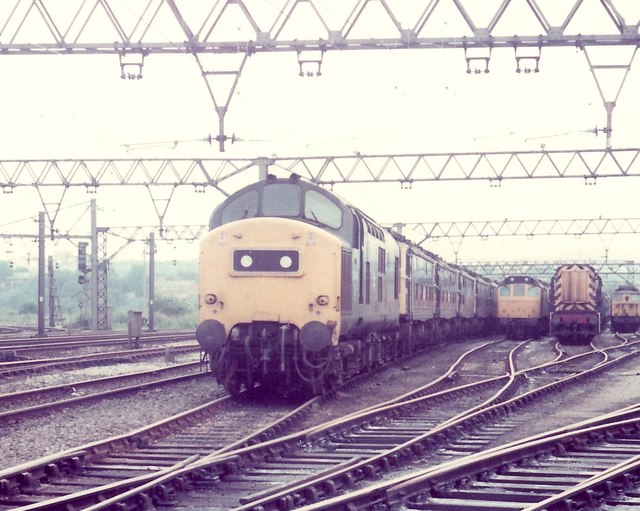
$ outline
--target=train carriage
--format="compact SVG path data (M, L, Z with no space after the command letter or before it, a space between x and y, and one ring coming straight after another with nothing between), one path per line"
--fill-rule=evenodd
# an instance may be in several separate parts
M441 335L443 339L450 339L460 334L459 299L459 279L458 275L459 271L457 267L443 261L439 261L437 266L439 311Z
M475 331L486 333L495 330L495 323L497 304L497 292L498 284L487 278L476 274L476 313L475 311L476 322Z
M461 334L466 336L471 334L475 328L476 304L476 280L475 276L461 268L458 273L459 283L459 292L458 296L459 312L459 317Z
M440 340L437 278L438 257L433 254L421 249L400 236L396 235L400 251L399 305L401 328L401 338L414 341L420 345Z

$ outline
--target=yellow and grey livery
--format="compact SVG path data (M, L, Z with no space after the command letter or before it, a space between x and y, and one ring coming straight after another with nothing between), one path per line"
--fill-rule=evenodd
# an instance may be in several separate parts
M210 363L212 372L231 394L258 384L289 391L303 390L318 394L340 382L403 354L408 354L420 343L472 333L472 325L488 326L492 318L484 316L495 288L489 281L442 260L381 227L363 213L327 190L292 175L289 179L269 178L244 188L226 199L214 212L210 221L210 229L200 243L199 324L195 334ZM476 303L477 292L483 298Z

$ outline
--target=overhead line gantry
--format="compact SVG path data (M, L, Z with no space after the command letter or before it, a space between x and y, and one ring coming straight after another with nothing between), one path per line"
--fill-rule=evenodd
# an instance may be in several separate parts
M612 113L640 42L640 14L632 3L619 0L552 2L505 0L495 3L494 11L485 1L480 9L462 1L421 0L403 8L387 0L358 0L331 2L312 0L277 0L266 5L238 0L220 0L206 4L189 0L146 0L136 3L136 12L129 3L101 0L70 4L51 0L18 0L9 8L0 9L0 55L118 55L123 79L141 79L145 58L152 54L190 54L195 58L218 117L218 135L212 138L224 152L226 142L234 138L225 134L225 116L248 57L260 53L288 52L296 54L298 73L303 76L321 75L324 55L333 51L456 49L463 52L467 73L489 73L493 50L507 49L513 52L515 72L539 72L543 47L576 47L583 51L606 111L606 147L611 148ZM596 47L627 47L630 51L618 61L599 61L590 50ZM617 77L617 90L606 92L602 84L604 75Z
M548 150L532 151L357 155L304 157L133 159L110 159L0 160L0 188L4 194L12 193L17 187L34 187L38 190L52 229L66 192L73 187L85 188L87 192L94 193L105 186L143 186L148 192L161 226L172 199L174 190L179 187L191 187L196 192L203 192L208 188L216 189L224 198L235 191L227 182L234 177L251 172L250 180L265 178L268 172L294 173L316 183L330 187L350 183L396 183L403 188L411 188L415 183L446 181L485 181L491 186L499 186L505 180L550 179L578 179L589 185L596 184L598 178L627 177L640 177L640 148L618 149Z

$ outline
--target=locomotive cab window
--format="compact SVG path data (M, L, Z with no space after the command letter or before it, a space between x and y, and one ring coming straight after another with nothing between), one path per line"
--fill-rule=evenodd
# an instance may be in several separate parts
M529 287L527 294L528 297L538 297L540 294L540 289L536 287Z
M222 212L221 221L224 224L234 221L247 218L253 218L257 216L258 192L254 190L251 190L246 193L241 195L231 202L227 204Z
M511 291L509 287L507 286L502 286L499 291L499 295L503 297L508 297L511 295Z
M342 227L342 210L332 201L327 197L313 190L308 190L305 195L305 203L304 214L305 218L335 229Z
M293 184L279 184L277 185L265 186L262 193L262 215L269 216L296 217L300 215L301 207L301 201L299 191L299 187Z
M525 285L523 284L514 284L513 287L513 296L525 296Z

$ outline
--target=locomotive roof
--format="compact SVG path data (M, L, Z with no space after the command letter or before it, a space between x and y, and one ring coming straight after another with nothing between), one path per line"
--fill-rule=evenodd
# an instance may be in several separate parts
M615 291L618 292L630 291L631 292L639 292L637 288L634 285L630 284L624 284L617 287Z
M293 174L287 178L278 178L272 175L268 175L267 178L248 185L238 190L232 194L216 207L211 216L210 221L210 228L217 224L220 224L220 217L226 206L237 198L254 190L261 192L266 187L275 184L293 184L304 190L313 190L325 196L330 197L333 202L343 209L351 207L347 202L336 194L314 183L302 179L297 174ZM256 215L260 216L260 212L256 212Z
M595 268L591 265L587 263L568 263L570 264L565 264L557 267L555 271L556 273L562 270L567 270L572 268L577 267L581 269L588 269L596 273L596 272Z
M505 278L500 284L500 286L505 286L511 284L528 284L533 285L539 287L548 287L547 284L533 277L524 275L513 275Z
M289 218L312 224L335 234L348 246L354 239L354 223L358 217L377 238L384 239L385 233L390 236L388 229L384 229L368 216L333 192L307 180L303 180L296 174L292 174L287 178L279 178L269 174L266 179L247 185L226 198L213 212L209 221L210 230L231 222L248 218L264 217ZM269 188L279 189L283 192L268 193ZM298 188L298 194L292 192L293 188Z

